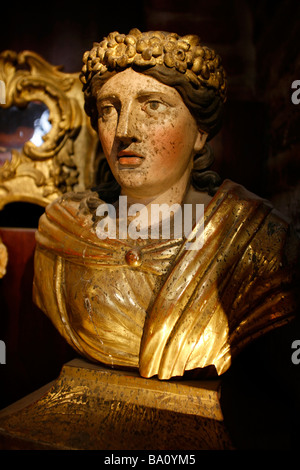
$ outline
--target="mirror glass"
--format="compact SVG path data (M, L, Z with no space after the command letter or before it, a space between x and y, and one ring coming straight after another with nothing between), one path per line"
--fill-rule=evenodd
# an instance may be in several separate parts
M49 121L49 111L46 105L41 102L33 101L23 108L13 106L9 108L0 108L0 167L4 165L5 161L10 161L12 157L11 149L21 150L26 142L29 141L33 142L37 147L41 146L43 142L43 136L47 134L51 128L51 124Z

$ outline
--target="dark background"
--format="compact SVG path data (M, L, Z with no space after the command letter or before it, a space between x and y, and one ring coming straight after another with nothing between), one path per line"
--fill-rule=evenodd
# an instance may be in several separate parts
M99 41L111 31L126 33L134 27L144 30L163 30L186 34L198 34L205 45L213 47L221 56L228 76L229 90L223 128L211 143L215 153L214 169L224 178L229 178L242 184L255 193L272 200L276 207L291 218L296 230L300 235L300 105L294 105L291 100L293 80L300 80L300 2L296 0L271 1L267 0L146 0L126 2L65 2L56 0L48 3L11 2L1 9L0 28L0 51L10 49L18 52L27 49L40 54L53 65L62 65L65 72L80 72L82 54L92 47L93 41ZM0 282L0 339L5 340L7 348L7 364L0 366L0 409L57 377L62 364L74 356L47 319L31 302L34 241L31 232L21 233L13 241L10 233L4 230L0 234L11 252L10 260L15 266L13 271L9 263L7 274ZM9 204L5 209L5 217L0 218L0 227L13 223L9 214L15 214ZM24 208L38 217L41 210L24 204ZM296 331L294 339L299 339L300 333Z
M67 73L80 71L83 52L90 49L94 41L99 41L111 31L128 32L133 26L143 30L160 29L185 34L197 33L206 45L213 47L221 56L228 75L229 92L223 129L213 142L216 160L215 169L225 178L230 178L243 184L249 189L273 200L278 208L292 217L295 225L299 231L300 196L299 175L300 158L299 151L300 105L294 105L291 100L291 83L300 77L300 3L296 0L209 0L145 0L126 2L66 2L55 0L48 3L7 3L1 15L0 50L11 49L17 51L28 49L37 52L54 65L62 65Z

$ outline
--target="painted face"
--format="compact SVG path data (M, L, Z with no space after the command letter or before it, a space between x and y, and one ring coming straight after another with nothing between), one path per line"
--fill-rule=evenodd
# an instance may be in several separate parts
M187 108L177 90L160 82L153 78L136 72L130 68L115 75L104 84L98 93L97 97L98 115L98 130L104 153L114 176L122 188L122 192L140 197L153 197L164 192L177 183L185 173L191 171L193 156L203 147L205 140L202 133L198 131L195 119Z

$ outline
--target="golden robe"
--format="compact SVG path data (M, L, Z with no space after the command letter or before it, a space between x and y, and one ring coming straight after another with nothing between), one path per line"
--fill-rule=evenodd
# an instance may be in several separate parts
M142 376L149 377L156 375L161 379L168 379L193 369L213 370L219 375L226 371L237 354L254 339L274 328L283 325L293 318L296 308L294 278L294 256L289 244L289 225L268 202L251 193L241 186L226 179L204 211L204 245L198 250L186 250L186 239L174 240L138 240L98 239L95 228L95 217L87 202L92 198L94 206L102 203L96 193L68 194L50 204L41 218L36 237L37 245L35 259L34 300L52 321L61 334L77 352L91 360L114 367L137 368ZM138 255L139 262L134 264L129 260L132 252Z

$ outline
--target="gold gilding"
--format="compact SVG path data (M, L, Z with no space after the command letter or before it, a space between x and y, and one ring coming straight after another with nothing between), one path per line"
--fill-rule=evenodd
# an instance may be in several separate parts
M205 210L203 247L198 250L186 250L186 240L135 240L99 239L96 234L93 215L80 210L89 197L96 197L94 193L83 193L80 200L70 194L48 206L40 221L35 262L34 298L38 305L51 319L60 332L78 352L88 358L111 366L137 368L143 377L158 376L161 380L183 375L186 370L212 367L218 375L225 372L242 348L261 335L289 321L294 314L295 306L292 286L293 270L286 260L285 251L288 238L288 224L273 210L271 205L228 179L222 185ZM126 261L126 252L138 250L139 263ZM45 273L50 282L44 283Z
M50 202L67 191L85 189L94 184L94 160L97 141L97 135L92 129L83 109L83 97L78 73L71 74L62 72L59 67L53 66L36 53L28 51L18 53L8 50L0 53L0 79L5 85L5 102L0 107L8 110L14 106L23 110L27 105L33 102L45 105L49 112L49 121L51 128L43 138L41 145L37 145L33 142L27 141L19 148L12 148L11 153L11 160L7 159L0 168L0 210L8 203L15 201L23 201L45 206Z
M199 38L195 35L188 35L181 37L175 33L170 33L159 31L142 32L135 28L130 31L127 35L116 32L111 33L99 43L95 43L92 49L83 55L83 65L80 77L85 90L94 76L103 74L108 71L124 69L129 66L149 67L156 66L164 66L175 69L186 76L187 80L199 87L212 87L222 100L226 101L226 75L221 63L221 58L212 49L202 45Z
M6 273L6 271L8 259L8 254L6 246L5 246L0 237L0 280Z
M203 382L200 384L194 381L180 382L149 380L140 377L137 373L111 370L77 359L64 365L61 373L57 380L31 397L27 397L25 402L16 404L16 408L9 408L0 412L0 449L14 448L23 449L117 450L176 450L180 449L227 450L234 448L225 423L220 404L220 380Z

